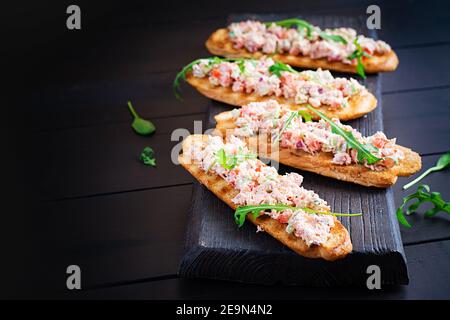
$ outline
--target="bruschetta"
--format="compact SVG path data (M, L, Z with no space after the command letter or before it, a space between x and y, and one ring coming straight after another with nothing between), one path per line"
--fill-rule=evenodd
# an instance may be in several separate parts
M215 57L207 59L199 59L185 67L176 78L174 87L178 89L180 77L184 79L201 93L210 98L236 106L240 106L250 102L274 99L294 110L303 109L307 103L330 117L334 117L343 120L349 120L361 117L374 109L377 104L376 98L362 85L354 79L338 78L333 77L329 71L322 70L298 72L287 65L274 61L270 58L257 60L249 59L222 59ZM317 115L312 113L313 118L318 119Z
M355 183L360 185L384 188L393 185L396 181L398 176L410 176L421 169L421 159L419 155L410 149L397 145L395 139L388 139L381 131L366 137L350 126L341 124L338 119L330 119L322 114L320 122L307 121L301 115L281 105L275 100L263 102L251 103L239 109L221 113L215 116L217 124L215 133L224 136L231 135L245 139L252 149L257 149L260 155L274 159L286 165L341 180Z
M386 42L369 38L359 34L353 29L349 28L321 29L303 20L297 19L288 19L283 21L267 22L253 21L249 20L231 24L226 28L219 29L212 33L206 42L206 47L212 54L232 58L240 57L253 58L259 58L264 55L270 55L273 59L293 66L311 69L320 68L351 73L358 73L365 78L365 72L370 73L393 71L397 68L399 61L397 55Z
M279 175L274 167L268 166L250 154L243 141L237 138L232 137L225 143L220 137L203 135L191 135L184 139L182 146L182 153L179 157L179 163L201 183L233 209L236 210L235 217L238 212L245 213L237 218L247 219L256 225L259 231L264 231L269 234L300 255L310 258L322 258L330 261L342 258L352 251L352 245L348 231L330 211L328 204L315 193L302 187L303 177L296 173ZM250 206L252 213L245 214Z

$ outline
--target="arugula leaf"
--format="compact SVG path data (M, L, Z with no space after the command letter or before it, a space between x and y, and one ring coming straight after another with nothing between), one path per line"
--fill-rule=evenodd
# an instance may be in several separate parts
M450 164L450 151L440 157L435 166L432 167L428 169L417 178L409 183L403 186L403 190L407 189L418 182L424 178L429 174L433 172L442 170L449 166Z
M294 118L300 116L307 122L312 121L312 117L309 113L304 110L299 110L295 111L292 111L291 115L289 117L284 124L280 131L276 134L272 140L274 142L279 142L281 138L283 133L288 127Z
M328 212L318 211L308 208L300 208L282 204L277 204L273 205L267 204L262 204L260 205L252 205L240 206L235 210L234 217L236 223L240 228L244 224L247 214L251 213L254 219L258 217L262 211L271 210L282 211L290 209L295 210L301 210L307 213L316 214L321 214L337 216L361 216L362 213L349 214Z
M127 104L129 109L129 110L133 116L132 128L133 128L135 132L141 135L149 135L155 132L156 128L153 123L140 117L134 109L130 101L129 100Z
M281 72L284 71L290 72L295 74L299 74L299 72L295 70L289 65L279 62L275 62L274 64L270 66L268 70L273 74L274 74L278 77L281 77Z
M290 18L292 19L287 19L279 21L269 22L263 23L267 26L270 26L271 24L275 24L282 27L288 28L294 26L296 26L299 33L303 29L307 29L307 38L310 39L312 38L312 33L315 27L308 22L304 20L295 18ZM329 40L342 43L347 44L346 39L341 36L337 35L329 34L323 31L318 32L318 34L321 38L325 40Z
M156 160L154 156L154 151L151 147L147 146L148 147L145 147L141 153L140 158L141 162L146 165L155 167L156 165Z
M175 96L178 100L182 101L181 95L180 92L180 80L182 80L186 81L186 73L192 70L193 66L196 64L200 63L200 62L205 59L197 59L182 68L180 72L178 72L174 80L173 85L173 91L175 95Z
M344 44L347 44L347 40L341 36L340 35L328 34L322 31L318 33L320 34L319 35L322 39L329 40L337 42L340 42Z
M304 20L295 18L290 18L292 19L287 19L279 21L269 22L263 23L267 26L269 26L272 24L287 28L294 26L296 26L298 31L300 32L303 28L307 30L307 36L310 40L311 39L314 28L310 23Z
M298 110L297 109L298 114L306 121L304 122L308 122L312 121L312 117L311 114L304 110L300 110L302 109Z
M403 226L407 227L411 227L410 223L406 219L404 215L404 209L408 202L414 199L418 201L408 206L405 214L409 215L413 213L424 203L429 202L435 205L430 209L425 212L425 217L431 217L442 211L450 214L450 203L443 200L439 192L430 192L430 189L428 185L420 185L416 192L403 198L403 203L397 210L396 214L399 221Z
M306 107L313 112L318 115L331 126L332 132L341 136L347 141L348 146L358 151L357 156L358 163L362 163L365 159L368 165L373 164L383 159L382 158L378 158L370 152L379 150L373 146L368 147L368 146L361 143L355 138L352 132L345 130L335 123L321 112L315 109L308 104Z
M193 66L199 63L203 60L207 60L210 66L216 64L223 62L238 62L238 65L241 72L244 72L245 68L244 69L244 64L246 60L252 60L245 58L228 58L210 57L208 58L203 58L197 59L193 61L187 65L182 68L180 72L178 72L174 80L173 85L173 91L175 96L178 100L182 101L180 90L180 80L186 81L186 74L193 69Z
M245 154L241 152L236 154L237 155L227 155L223 147L216 153L217 160L216 161L224 168L230 170L240 163L248 159L254 159L257 157L256 154L250 154L252 153Z
M273 142L279 142L281 138L283 133L288 127L292 121L295 117L299 116L299 115L298 111L292 111L290 115L286 121L281 129L273 139Z
M363 62L362 61L362 57L366 57L371 58L371 56L363 50L361 46L358 42L357 39L359 38L355 38L353 42L355 44L356 48L356 49L351 55L347 57L347 59L352 60L357 59L357 63L356 70L359 75L364 79L366 79L365 71Z

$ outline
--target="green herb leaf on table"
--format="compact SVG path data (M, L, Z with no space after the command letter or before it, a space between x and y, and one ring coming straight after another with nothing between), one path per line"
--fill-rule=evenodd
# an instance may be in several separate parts
M154 151L151 147L147 146L148 147L145 147L141 153L140 158L141 162L146 165L155 167L156 165L156 160L154 156Z
M349 147L350 147L358 151L357 156L358 163L362 163L365 159L368 165L373 164L383 159L377 157L377 156L373 155L371 151L375 151L378 149L370 144L370 146L364 145L357 140L354 136L352 132L345 130L335 123L321 112L315 109L309 105L306 105L307 108L319 116L331 126L332 132L341 136L345 139Z
M262 211L271 210L282 211L290 209L293 210L301 210L307 213L314 214L320 214L338 216L346 216L350 217L357 216L361 216L363 213L355 213L351 214L341 213L326 212L314 210L309 208L301 208L280 204L271 205L269 204L262 204L260 205L255 205L239 206L234 213L234 217L236 224L240 227L244 224L247 214L251 213L254 219L258 217Z
M134 109L130 101L129 100L127 104L129 109L129 110L134 118L132 123L132 127L136 133L140 134L141 135L149 135L155 132L156 129L153 123L147 120L141 118Z
M403 198L403 204L398 208L396 213L398 221L405 227L411 227L410 223L409 223L404 215L404 210L409 201L416 199L417 201L407 207L406 212L407 215L411 215L413 213L424 203L430 202L429 203L433 204L433 208L430 209L425 212L425 217L431 217L442 211L450 214L450 203L443 200L439 192L430 192L430 189L428 185L420 185L416 192Z
M420 175L420 176L409 183L403 186L404 191L405 190L409 188L423 179L428 175L433 172L442 170L446 168L450 165L450 151L440 157L435 166L432 167L428 169Z

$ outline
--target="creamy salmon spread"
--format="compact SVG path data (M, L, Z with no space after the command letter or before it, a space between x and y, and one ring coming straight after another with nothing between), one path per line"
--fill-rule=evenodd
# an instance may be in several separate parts
M247 94L254 94L261 97L266 96L283 97L297 104L303 104L308 103L315 108L324 105L332 109L345 108L348 104L349 99L353 96L364 93L367 90L353 78L348 79L344 78L334 78L329 71L319 69L316 71L309 70L301 72L280 71L279 75L272 73L270 68L274 65L274 61L270 58L256 60L244 60L240 62L228 62L212 63L211 60L204 59L193 65L192 72L193 76L199 78L208 78L210 85L229 88L234 92L241 92Z
M307 56L313 59L317 59L324 58L331 62L338 61L347 64L355 63L354 59L350 60L349 58L356 49L355 39L365 52L370 55L381 55L391 51L391 47L385 42L380 40L376 40L358 34L354 29L348 28L341 28L327 29L323 30L326 34L333 35L337 35L343 37L347 43L340 42L329 39L325 39L320 36L322 31L319 27L313 26L310 36L307 36L307 28L286 28L273 23L269 26L261 22L249 20L228 25L229 37L233 44L234 48L239 49L243 48L252 53L257 51L261 51L266 54L272 54L276 53Z
M286 225L286 231L304 240L307 245L319 245L327 241L330 236L330 229L334 226L335 218L329 215L306 212L300 208L308 208L322 212L331 210L326 202L315 193L302 187L303 177L296 173L290 173L283 175L279 175L276 169L263 163L259 160L253 158L249 159L244 156L250 153L243 141L232 135L226 143L219 137L210 136L206 142L199 141L190 145L182 153L187 154L200 169L208 173L216 174L221 177L239 193L231 200L238 206L268 204L282 204L298 208L281 211L263 211L259 214L267 215ZM226 168L219 163L218 156L222 149L228 157L236 157L240 159L233 168Z
M285 125L294 111L281 105L276 100L270 100L265 102L254 102L232 111L233 120L236 127L231 134L240 137L248 137L262 133L266 133L272 137L279 136L281 147L299 150L312 154L320 152L329 152L333 154L333 163L341 165L348 165L358 163L358 151L350 147L343 136L332 132L331 125L323 120L316 122L305 122L301 116L293 117L288 125ZM355 138L369 149L373 155L382 160L370 165L362 163L367 167L373 170L382 170L393 167L400 160L404 158L404 153L396 146L396 139L388 139L383 132L378 132L373 135L366 137L350 126L342 124L337 118L332 120L346 131L352 133Z

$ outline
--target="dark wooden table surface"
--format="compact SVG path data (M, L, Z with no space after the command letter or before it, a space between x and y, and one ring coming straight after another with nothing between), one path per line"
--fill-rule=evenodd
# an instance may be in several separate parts
M25 137L27 149L37 157L22 168L22 183L18 186L25 196L17 205L28 209L25 224L28 237L22 239L30 269L26 272L31 279L16 296L27 297L176 299L181 298L318 298L450 298L450 217L442 213L428 220L419 214L411 218L412 229L400 228L408 262L410 285L373 291L362 288L315 289L294 287L249 285L208 280L185 280L176 276L184 242L185 224L191 203L193 178L170 160L170 151L177 142L170 139L172 131L177 128L193 129L193 120L204 120L209 100L185 86L183 104L174 99L170 86L178 69L192 59L209 55L203 44L211 30L224 26L229 13L310 12L318 13L363 14L369 2L344 1L327 5L327 1L310 2L288 1L284 4L271 1L253 2L237 5L204 1L192 6L175 6L168 2L159 9L145 2L114 4L103 7L81 2L83 19L81 31L65 31L65 3L47 5L49 19L35 22L22 53L30 65L26 74L30 95L21 95L21 106L32 124L32 132ZM421 153L424 168L431 166L441 154L450 149L450 10L438 1L400 1L395 4L381 2L382 26L378 36L391 44L399 56L400 66L396 72L382 75L384 123L386 134ZM152 137L140 137L132 132L126 102L130 98L143 117L153 120L158 129ZM431 174L424 182L450 200L450 170ZM83 291L72 292L65 289L66 267L72 264L81 266ZM140 152L145 145L153 146L157 157L157 168L146 167L137 160ZM410 179L400 179L394 189L397 206L405 194L400 187Z

